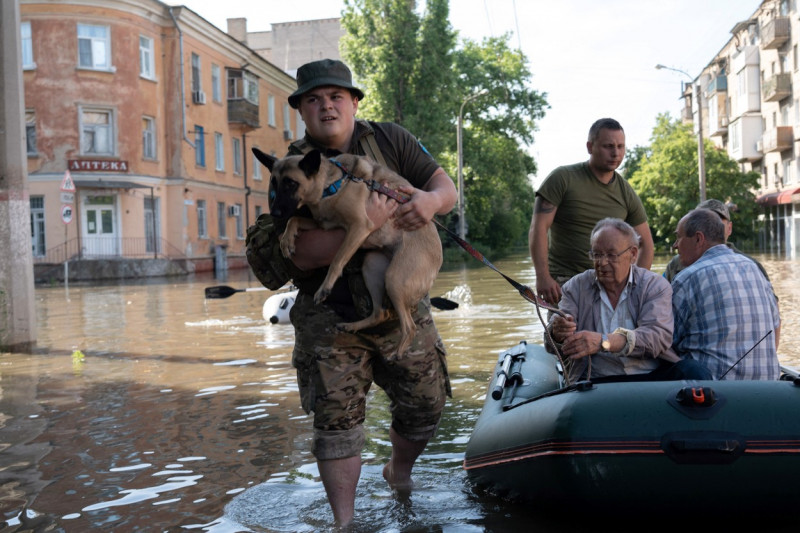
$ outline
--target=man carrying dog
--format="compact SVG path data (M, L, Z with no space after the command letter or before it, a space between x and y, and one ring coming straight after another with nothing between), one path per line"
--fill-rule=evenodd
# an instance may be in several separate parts
M637 262L638 266L650 269L654 255L654 246L643 204L631 187L616 170L625 156L625 134L619 122L610 118L604 118L596 121L590 128L586 147L590 156L587 162L560 167L551 172L537 191L529 234L529 246L536 273L536 285L537 295L554 305L561 299L561 287L568 279L594 266L585 254L590 250L590 235L595 224L601 219L608 217L619 218L630 224L641 237L641 248Z
M382 473L393 490L410 491L412 467L437 428L450 387L443 344L433 322L427 297L421 302L413 314L417 330L409 350L395 355L400 333L397 319L353 334L336 328L335 324L368 316L370 304L360 270L361 253L354 257L324 303L317 305L312 299L344 237L344 229L324 230L316 229L299 232L291 262L272 252L272 270L284 274L281 284L291 278L300 291L290 314L295 331L294 360L303 409L314 414L313 451L337 526L347 525L353 520L356 488L360 476L367 392L374 381L390 398L392 454ZM445 214L453 208L457 197L453 181L414 137L399 125L356 120L358 105L365 93L352 84L351 72L342 62L326 59L302 65L297 71L297 89L288 99L291 106L299 111L306 126L306 137L289 145L289 155L302 154L317 148L327 158L343 153L364 155L396 171L415 187L400 189L412 199L402 205L376 192L371 193L367 211L377 228L385 222L410 232L421 228L437 214ZM276 231L274 239L264 245L277 249L280 231ZM276 227L281 230L286 221L274 220Z

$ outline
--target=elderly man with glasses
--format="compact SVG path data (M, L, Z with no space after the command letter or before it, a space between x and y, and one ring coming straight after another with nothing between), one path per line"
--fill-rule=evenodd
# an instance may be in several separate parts
M673 331L672 288L663 277L636 265L639 249L640 237L632 226L620 219L606 217L597 223L591 233L589 257L595 267L570 279L563 287L563 297L558 306L567 316L552 315L548 328L568 364L571 378L603 381L710 379L711 374L694 359L680 359L671 348Z

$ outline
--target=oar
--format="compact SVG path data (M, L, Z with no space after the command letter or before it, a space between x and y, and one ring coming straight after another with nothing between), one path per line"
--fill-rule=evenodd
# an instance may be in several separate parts
M458 308L459 304L456 302L443 297L431 297L430 300L432 306L440 310L452 310Z
M236 289L232 287L223 285L210 287L205 288L205 299L220 299L227 298L236 293L242 292L261 291L270 290L265 287L259 287L240 289ZM458 303L443 297L430 297L431 305L441 310L452 310L458 308Z
M236 293L242 292L261 291L270 290L265 287L257 287L240 289L236 289L232 287L222 285L224 286L214 286L205 288L205 298L210 299L218 299L227 298Z

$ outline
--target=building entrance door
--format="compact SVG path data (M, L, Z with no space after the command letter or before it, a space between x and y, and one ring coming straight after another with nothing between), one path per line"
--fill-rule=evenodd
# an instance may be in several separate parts
M82 228L82 239L84 256L90 257L113 256L119 256L119 237L117 229L116 218L115 195L103 195L101 196L85 196L83 205Z

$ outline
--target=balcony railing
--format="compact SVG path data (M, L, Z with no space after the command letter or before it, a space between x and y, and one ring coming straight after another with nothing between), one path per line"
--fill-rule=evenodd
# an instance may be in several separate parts
M45 255L32 257L34 264L55 264L62 263L68 260L91 259L155 259L159 258L176 259L186 258L184 253L163 239L155 241L155 251L152 239L142 238L108 238L73 239L47 250Z
M259 106L244 98L229 98L227 102L228 108L228 123L239 123L254 128L260 128L259 117Z
M792 95L792 83L791 74L787 73L781 73L773 76L768 80L764 82L762 90L762 96L765 101L779 101Z
M776 17L761 28L762 49L777 49L790 39L790 21L788 17Z
M761 140L761 150L765 153L789 150L792 148L794 132L792 126L779 126L764 133Z
M727 76L721 75L714 78L709 84L706 91L707 95L710 96L716 93L721 92L727 92Z

